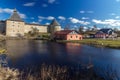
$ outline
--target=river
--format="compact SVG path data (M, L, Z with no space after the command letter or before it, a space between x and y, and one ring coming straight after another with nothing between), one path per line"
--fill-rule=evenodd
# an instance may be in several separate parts
M8 51L8 65L13 68L18 68L16 69L24 70L28 68L37 67L44 63L52 65L54 64L57 65L63 65L76 66L80 63L81 64L88 64L89 62L93 63L95 68L98 72L105 69L109 71L111 69L117 73L119 76L120 72L120 50L118 49L100 48L93 47L91 46L83 45L76 43L58 43L45 41L37 40L7 40L6 43L6 47Z

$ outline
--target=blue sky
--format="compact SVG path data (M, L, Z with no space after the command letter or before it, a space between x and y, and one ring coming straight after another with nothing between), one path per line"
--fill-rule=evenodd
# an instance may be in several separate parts
M62 26L63 27L67 25L70 25L71 28L75 28L80 26L91 27L94 25L98 25L96 26L100 28L106 27L115 28L119 28L120 30L120 0L0 0L0 20L5 20L9 18L12 13L14 8L16 8L19 12L19 14L24 21L28 23L34 23L45 24L49 24L53 18L57 19L58 21Z

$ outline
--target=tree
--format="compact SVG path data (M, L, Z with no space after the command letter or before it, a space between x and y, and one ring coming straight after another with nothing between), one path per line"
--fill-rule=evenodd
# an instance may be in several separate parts
M64 30L70 30L70 25L68 23L64 28Z
M97 31L97 26L95 25L93 25L92 31Z
M79 31L81 33L83 33L84 27L82 26L80 26Z
M39 34L39 30L36 28L32 27L32 31L31 31L33 35L38 35Z
M39 30L36 28L32 27L32 30L25 34L26 36L30 37L34 37L39 35Z

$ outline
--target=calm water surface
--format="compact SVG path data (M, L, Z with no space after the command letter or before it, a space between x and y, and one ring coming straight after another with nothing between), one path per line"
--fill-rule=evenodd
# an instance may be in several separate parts
M66 65L71 66L75 66L79 64L80 63L84 64L88 64L89 62L89 58L91 58L91 62L94 64L95 68L102 68L100 69L107 68L108 66L112 67L112 69L116 70L118 75L120 74L120 50L118 49L99 48L91 47L92 46L83 45L75 43L66 43L66 44L50 42L37 40L36 41L30 40L10 40L6 41L6 43L7 49L9 53L8 58L10 67L17 68L21 70L24 70L28 68L36 67L40 67L40 65L44 63L49 64Z

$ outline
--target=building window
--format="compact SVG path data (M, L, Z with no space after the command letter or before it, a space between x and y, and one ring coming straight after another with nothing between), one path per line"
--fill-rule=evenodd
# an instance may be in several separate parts
M72 39L72 36L71 37Z
M75 37L78 38L78 36Z
M81 36L80 39L81 41Z

